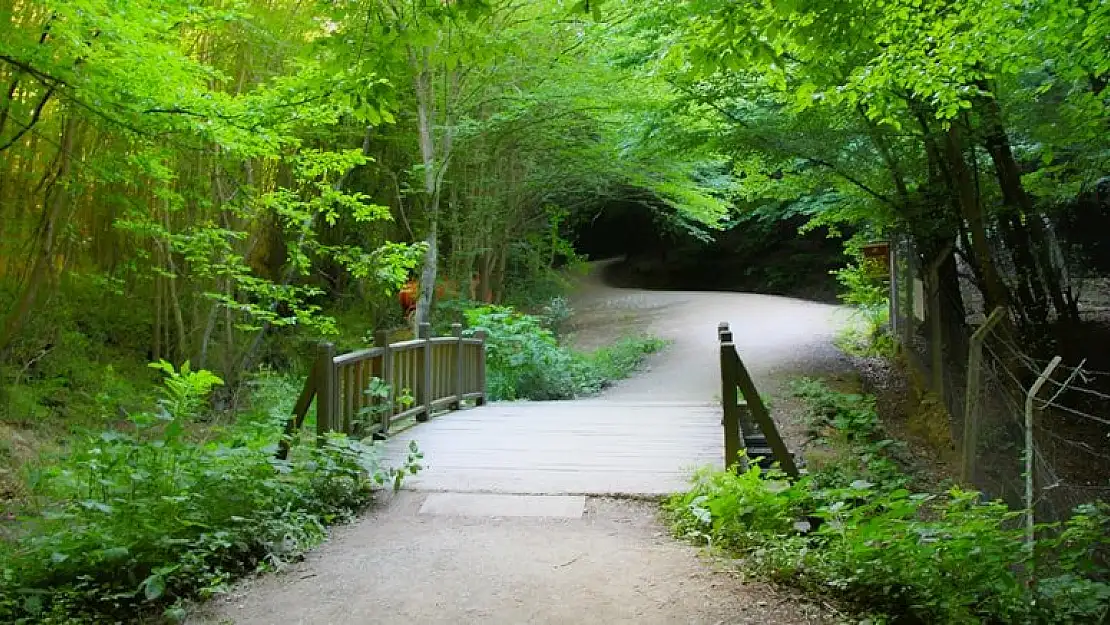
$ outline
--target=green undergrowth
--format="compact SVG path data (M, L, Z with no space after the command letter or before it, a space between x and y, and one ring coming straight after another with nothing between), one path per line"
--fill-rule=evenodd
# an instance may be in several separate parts
M369 503L376 488L399 485L405 474L418 471L420 455L414 446L406 465L395 470L380 465L376 448L339 435L328 436L322 445L296 444L288 461L274 458L297 386L282 376L264 376L252 381L254 404L236 423L221 427L193 428L206 405L205 396L223 382L208 371L179 370L160 362L165 379L157 406L132 414L116 428L78 435L66 452L27 471L29 503L19 516L4 522L0 536L0 623L95 623L131 621L146 613L183 617L182 601L220 594L234 578L246 573L278 567L321 541L328 525L348 519Z
M984 502L980 494L956 488L932 491L914 488L887 451L893 443L883 439L871 397L839 393L810 380L797 389L807 401L813 426L828 433L828 444L847 450L794 482L777 470L763 471L757 466L740 473L705 469L696 474L691 491L674 496L665 505L677 534L707 544L742 559L744 569L773 580L839 599L866 615L869 623L935 623L939 624L1008 623L1104 623L1110 613L1110 586L1103 582L1106 572L1096 565L1095 551L1105 545L1110 522L1105 504L1081 505L1067 523L1038 526L1036 547L1030 553L1024 541L1023 516L998 502Z
M564 304L547 306L548 316L524 314L503 306L484 306L464 311L470 333L483 329L487 334L487 390L492 400L552 400L569 399L597 394L615 381L627 377L637 370L647 356L666 347L666 341L650 336L625 336L607 346L590 353L579 353L561 344L556 331L558 322L570 314Z
M895 340L887 331L889 324L889 297L887 284L877 276L873 266L866 262L859 247L859 240L853 239L847 243L845 252L851 260L847 265L833 272L841 288L840 299L851 308L851 323L846 324L836 337L836 345L848 354L859 356L892 356L896 350Z

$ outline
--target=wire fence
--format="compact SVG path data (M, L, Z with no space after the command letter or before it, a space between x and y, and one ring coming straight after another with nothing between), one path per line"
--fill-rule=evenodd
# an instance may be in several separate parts
M953 441L961 455L961 479L993 499L1001 499L1017 510L1028 508L1031 500L1039 521L1065 520L1077 506L1110 496L1110 372L1092 370L1085 360L1062 362L1045 376L1052 359L1033 355L1034 350L1014 337L1005 310L986 310L978 289L971 282L972 271L950 249L928 260L910 243L903 241L891 244L891 329L918 385L946 408ZM942 272L955 270L959 288L942 288Z

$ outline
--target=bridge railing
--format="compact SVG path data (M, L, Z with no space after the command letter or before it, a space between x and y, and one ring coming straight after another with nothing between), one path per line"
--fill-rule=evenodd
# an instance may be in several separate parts
M739 461L745 466L747 459L763 458L777 463L784 472L795 478L800 475L792 453L790 453L739 354L733 340L733 334L727 322L721 322L718 327L720 350L722 424L724 431L725 467ZM746 459L739 459L740 450L746 450Z
M287 422L285 440L301 427L314 398L317 406L316 428L318 437L332 431L360 437L388 435L397 424L411 420L426 421L437 412L460 409L467 401L479 406L486 402L485 349L485 332L477 331L474 337L464 337L461 324L452 324L452 336L432 337L430 324L419 325L416 339L390 344L386 331L375 332L375 347L337 355L333 343L321 343L318 347L315 362L295 405L293 417ZM288 445L283 441L278 457L287 457Z

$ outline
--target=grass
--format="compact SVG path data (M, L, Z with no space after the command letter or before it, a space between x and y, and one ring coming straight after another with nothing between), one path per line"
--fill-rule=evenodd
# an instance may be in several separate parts
M663 350L669 345L669 341L648 335L623 336L612 344L580 356L585 364L600 383L595 392L599 392L617 381L628 378L640 369L649 356Z

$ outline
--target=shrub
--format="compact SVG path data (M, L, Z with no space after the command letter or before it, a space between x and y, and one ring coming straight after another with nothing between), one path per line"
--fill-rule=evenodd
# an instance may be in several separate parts
M846 327L837 338L837 345L847 352L859 356L880 355L892 355L895 350L895 341L886 331L889 324L889 300L886 284L871 272L860 251L853 244L845 251L855 260L846 266L833 272L842 289L840 299L852 308L856 323Z
M374 448L338 435L329 436L321 447L301 447L290 461L274 459L283 412L232 428L221 440L203 444L188 441L186 425L197 414L170 411L196 409L202 397L219 380L209 373L158 365L168 373L162 412L134 414L129 431L110 431L84 437L60 463L31 476L39 507L37 514L20 520L18 540L0 544L0 621L18 623L100 622L133 618L137 612L167 605L174 614L176 600L220 592L235 575L279 564L323 540L326 525L348 518L367 503L373 487L392 481L396 487L405 472L415 472L419 455L413 446L408 464L400 471L380 467Z
M1110 613L1110 587L1099 580L1103 573L1095 564L1094 551L1105 542L1109 524L1106 505L1083 505L1064 525L1040 525L1035 555L1030 560L1019 521L1021 515L998 502L982 502L978 493L954 489L941 493L915 493L902 486L908 482L876 448L877 441L845 436L863 460L852 471L839 466L809 475L791 483L778 471L765 472L756 466L741 474L704 469L695 476L692 491L672 497L666 504L676 532L743 555L748 567L776 580L835 595L875 614L871 622L972 623L1098 623ZM817 389L811 381L809 391L835 428L858 432L875 431L872 418L843 418L844 406L851 413L862 412L872 400ZM1026 585L1025 577L1035 571L1037 584ZM891 479L868 481L867 474Z
M662 348L666 342L649 337L628 337L590 354L579 354L561 345L553 332L540 317L519 313L508 307L496 306L483 306L465 310L469 334L483 329L487 334L487 390L492 400L551 400L568 399L600 392L614 381L629 376L640 364L646 355Z

